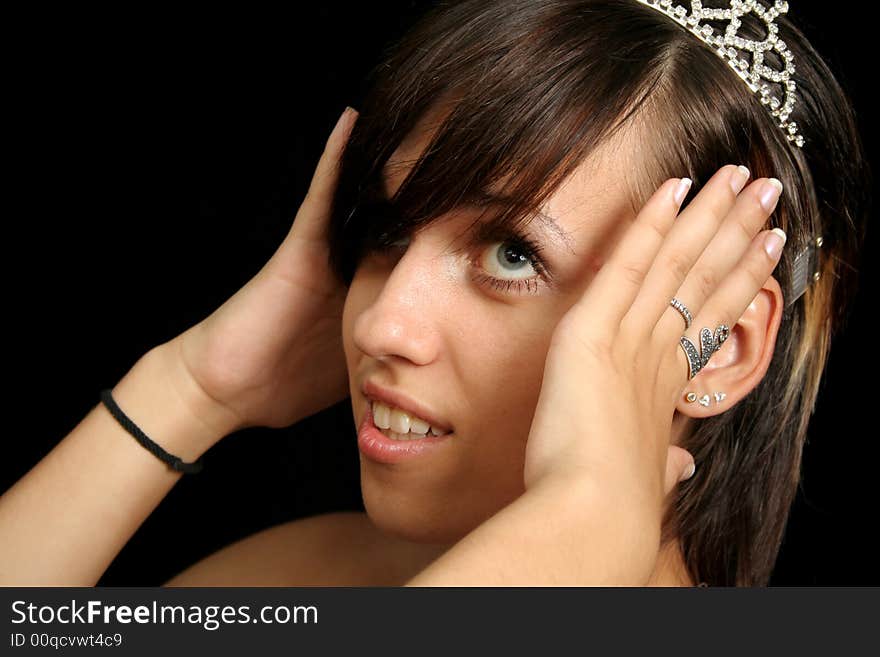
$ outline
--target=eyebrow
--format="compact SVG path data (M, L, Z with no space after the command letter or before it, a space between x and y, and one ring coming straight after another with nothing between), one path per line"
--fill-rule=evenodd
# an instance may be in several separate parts
M468 194L468 204L478 207L495 206L506 207L511 204L511 198L482 189L478 189ZM571 235L563 230L556 219L540 211L536 211L531 216L539 220L541 224L563 241L570 250L574 251L574 241ZM388 182L387 169L383 169L380 179L379 191L383 201L390 201L390 195L387 188Z
M488 206L509 206L511 201L510 198L480 189L468 195L471 203L479 207ZM560 238L569 248L573 248L573 239L570 234L563 230L556 219L540 211L537 211L530 215L539 220L543 226L544 226Z

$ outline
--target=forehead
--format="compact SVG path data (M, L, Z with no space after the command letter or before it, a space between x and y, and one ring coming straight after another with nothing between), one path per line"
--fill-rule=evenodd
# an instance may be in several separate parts
M633 208L632 193L634 186L634 154L628 139L611 139L597 149L575 169L543 204L542 211L555 219L560 226L573 237L575 243L581 246L595 246L597 238L614 233L634 219L636 213Z
M589 154L544 202L539 210L558 226L559 230L550 230L548 234L562 234L570 250L583 253L588 247L594 250L598 239L611 236L634 219L636 211L633 205L632 191L635 187L635 172L639 170L637 139L633 130L626 129L618 132ZM383 185L387 197L392 196L402 183L410 169L428 145L443 115L435 111L427 114L406 137L392 154L382 171ZM486 190L494 195L504 196L504 182ZM530 222L537 229L541 227L541 222Z

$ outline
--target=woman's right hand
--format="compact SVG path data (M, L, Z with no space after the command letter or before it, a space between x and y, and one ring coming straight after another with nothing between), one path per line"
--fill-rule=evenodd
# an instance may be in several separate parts
M346 289L329 270L325 231L337 183L339 158L358 114L347 107L331 133L289 234L265 266L244 286L211 315L172 340L170 344L184 365L181 369L210 401L237 417L238 429L250 426L284 427L342 400L349 394L347 370L342 341L341 322Z

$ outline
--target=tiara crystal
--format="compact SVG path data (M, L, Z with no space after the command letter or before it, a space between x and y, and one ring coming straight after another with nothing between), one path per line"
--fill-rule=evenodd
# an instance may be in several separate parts
M804 144L804 137L798 133L796 122L788 120L795 103L796 83L791 77L795 70L792 54L783 40L778 37L778 27L773 21L778 15L788 13L788 2L777 0L769 9L757 0L730 0L728 8L704 8L701 0L691 0L690 12L681 4L673 4L672 0L637 0L642 4L664 13L686 28L705 43L727 62L754 93L760 94L761 103L767 108L785 134L788 140L801 148ZM762 41L749 40L737 35L741 24L741 17L752 12L765 23L767 28L767 38ZM784 63L784 70L778 70L764 64L764 52L770 50L777 52ZM703 20L720 22L728 21L723 34L718 32L715 27ZM781 99L771 91L770 82L778 84L785 96ZM748 55L743 56L740 51L751 52L751 63L747 59Z

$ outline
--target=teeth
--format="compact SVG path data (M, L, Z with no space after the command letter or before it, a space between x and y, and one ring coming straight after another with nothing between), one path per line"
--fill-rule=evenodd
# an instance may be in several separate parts
M384 429L388 429L390 426L390 408L386 405L374 402L372 406L373 416L374 422L377 427Z
M430 426L427 422L415 417L411 417L409 430L413 433L420 434L424 435L428 433Z
M405 440L423 438L427 436L428 432L435 436L445 435L447 432L435 428L422 419L411 415L397 408L393 408L381 402L373 401L372 406L373 419L376 426L381 429L385 435L397 440Z
M396 409L391 410L390 417L390 428L394 431L400 433L407 433L410 429L410 416L406 413Z
M417 440L426 436L424 435L413 434L408 432L404 434L387 429L382 429L382 433L392 439L397 440L405 441L410 440Z

